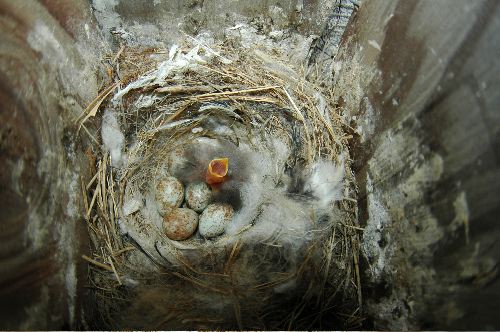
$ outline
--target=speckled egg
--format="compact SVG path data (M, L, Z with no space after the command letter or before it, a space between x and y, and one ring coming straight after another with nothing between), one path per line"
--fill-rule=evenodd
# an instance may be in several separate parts
M197 212L202 212L206 208L210 201L211 197L211 191L207 184L203 182L194 182L196 183L191 183L186 187L185 194L185 199L188 206L192 209Z
M195 232L198 225L198 214L194 211L190 209L186 208L174 208L171 212L164 217L164 231L168 238L179 241L188 239L191 235Z
M186 163L185 151L181 148L178 148L169 153L166 159L166 166L168 174L173 175L178 175L182 170Z
M208 205L201 215L199 222L199 231L202 236L206 238L212 238L220 235L224 233L226 226L231 222L234 212L233 207L228 204L217 203Z
M158 206L158 210L161 215L164 215L170 211L173 207L179 207L182 203L184 196L184 188L181 182L174 177L163 177L156 182L156 188L155 196Z

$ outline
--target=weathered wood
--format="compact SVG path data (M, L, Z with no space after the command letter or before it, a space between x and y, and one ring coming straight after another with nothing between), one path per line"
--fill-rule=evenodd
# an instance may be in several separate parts
M72 1L69 7L62 1L48 1L0 1L0 215L0 329L52 329L77 328L81 313L79 298L86 280L86 264L79 258L85 250L86 229L81 214L80 194L76 191L80 185L80 174L84 177L88 174L84 154L73 143L73 120L97 90L94 72L82 57L74 41L85 42L84 22L92 26L86 1ZM78 11L83 6L88 10Z
M500 7L498 1L387 1L371 0L362 5L344 37L340 52L335 60L341 62L342 70L335 75L337 100L348 116L358 117L350 124L358 126L358 139L352 142L360 196L360 221L364 227L365 281L364 296L368 313L376 329L499 329L500 321L494 308L499 308L500 286L498 279L498 263L500 248L496 240L499 234L497 223L500 212L500 172L498 155L500 142L500 45L497 41L500 30Z

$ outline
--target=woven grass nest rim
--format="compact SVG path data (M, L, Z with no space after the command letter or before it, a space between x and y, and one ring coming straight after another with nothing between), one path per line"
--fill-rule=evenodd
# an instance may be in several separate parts
M86 257L91 267L90 282L96 289L105 322L110 326L144 327L139 322L126 324L116 314L124 309L108 298L125 295L140 301L145 284L136 281L148 274L148 288L169 289L172 296L172 287L183 287L193 300L188 304L174 296L177 306L184 304L183 319L174 319L158 327L191 327L192 315L219 316L215 323L208 319L196 327L205 328L250 327L266 328L303 327L316 320L301 316L305 303L313 303L317 308L339 316L350 314L352 327L359 323L361 302L358 260L358 227L355 222L355 191L342 120L331 103L325 90L308 81L278 60L258 50L249 55L244 52L225 49L223 45L186 44L181 47L173 46L166 61L156 63L145 69L140 67L141 53L131 49L121 49L116 65L126 62L128 56L136 57L138 67L121 73L130 83L108 99L119 83L111 83L87 109L87 114L80 123L83 129L93 110L103 106L110 110L120 130L125 133L119 156L110 157L114 152L105 144L93 181L87 185L87 221L93 245L93 257ZM177 242L167 239L145 211L151 202L148 186L158 173L164 171L164 162L183 149L198 153L207 140L226 149L231 146L235 160L242 154L250 166L270 160L282 170L266 190L274 190L275 196L282 193L293 212L295 202L311 207L302 193L292 193L293 172L298 170L310 174L327 163L341 167L344 177L343 196L328 203L327 222L320 222L318 215L311 218L322 224L290 232L283 223L264 238L262 232L269 232L268 227L257 233L258 222L250 222L213 241L199 240ZM239 309L228 314L204 309L213 304L213 292L219 294L240 294L227 303L238 303ZM129 256L138 251L150 261L154 276L141 266L130 264ZM135 213L124 217L123 208L136 193L144 203ZM288 313L283 311L283 299L275 294L293 291L297 294ZM269 299L269 308L277 318L265 319L257 308L263 297ZM162 314L151 314L151 324ZM284 257L285 263L275 263L279 257ZM261 257L252 263L249 257ZM133 308L128 310L131 315L136 314Z

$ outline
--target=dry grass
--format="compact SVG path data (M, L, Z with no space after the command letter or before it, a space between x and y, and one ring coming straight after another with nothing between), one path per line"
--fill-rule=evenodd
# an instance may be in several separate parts
M273 329L360 328L362 302L359 269L359 228L355 221L356 202L354 183L349 161L346 162L346 185L351 196L337 203L343 213L342 222L332 224L301 249L299 265L292 271L281 262L279 245L261 243L257 246L250 246L238 240L224 252L205 252L201 260L193 261L181 256L177 257L180 265L159 264L154 274L145 273L127 260L128 255L140 248L128 238L121 235L118 222L127 186L140 189L146 185L161 162L173 151L201 136L213 137L213 133L205 131L193 134L192 129L208 116L197 112L200 106L210 102L222 103L229 111L218 116L232 117L236 126L282 136L295 143L295 156L289 161L290 167L299 162L308 165L319 159L336 160L342 151L347 151L347 138L342 121L329 97L329 92L302 78L301 74L291 77L284 71L270 67L274 59L264 61L253 55L235 52L222 47L221 52L234 61L230 64L214 61L199 65L197 70L188 70L181 75L167 78L162 86L153 85L130 91L125 97L120 113L127 132L137 137L140 143L135 162L119 172L110 166L109 154L97 155L96 175L86 184L82 182L82 192L86 206L86 219L92 244L92 257L81 257L89 263L89 286L95 290L103 322L110 328L208 328ZM111 68L108 72L111 82L89 106L79 121L80 125L93 116L118 84L123 86L155 68L158 62L151 60L151 54L162 54L157 50L137 50L122 46L117 53L108 57ZM251 285L239 282L239 270L253 255L260 255L262 261L276 262L275 270ZM232 312L216 316L202 308L208 304L196 296L201 294L232 303ZM299 287L296 296L283 295L284 300L275 301L274 288L295 279ZM141 95L156 96L154 104L137 110L133 105ZM150 307L151 322L134 317L142 306ZM127 288L127 279L140 280L140 286ZM321 93L325 110L321 109L315 93ZM158 297L157 292L171 295L168 299ZM120 317L129 313L129 321ZM151 312L164 312L155 317ZM267 302L269 307L261 308Z

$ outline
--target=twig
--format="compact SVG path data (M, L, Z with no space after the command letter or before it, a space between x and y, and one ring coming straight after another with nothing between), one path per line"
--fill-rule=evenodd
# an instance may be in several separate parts
M87 185L86 188L86 190L89 190L91 186L97 178L99 173L97 172L90 181Z
M191 277L185 276L180 273L176 272L173 272L172 274L180 278L190 282L196 285L213 291L219 293L227 295L229 294L228 292L223 290L206 285L200 281Z
M132 246L130 246L119 250L112 253L113 256L117 256L121 255L121 254L131 250L135 250L136 248Z
M271 90L281 88L281 86L272 86L260 87L242 90L224 92L212 93L198 95L194 96L198 98L210 97L221 96L234 95L248 93L262 91Z
M155 92L160 93L164 93L175 94L184 93L205 92L211 92L215 89L205 86L186 86L178 85L176 86L168 86L155 89Z
M226 263L225 272L225 274L229 274L230 270L234 260L238 254L241 248L241 246L240 239L238 239L234 245L231 252L229 257Z
M96 145L99 145L99 143L97 139L90 133L86 126L82 123L81 126L84 130L89 136Z
M354 248L356 248L353 252L353 257L355 268L356 279L357 289L358 301L360 311L362 308L362 298L361 283L360 279L359 262L358 254L357 243L354 243L353 237L351 242Z
M114 272L113 268L110 266L99 262L85 255L82 255L82 258L88 262L96 266L104 269L110 272Z
M118 81L107 88L98 95L87 107L83 112L81 116L77 119L77 122L80 122L80 127L79 125L78 132L82 126L90 117L94 117L97 113L99 107L104 100L120 83L120 81ZM83 116L83 120L79 121L81 120Z
M119 284L120 285L122 285L121 279L120 278L112 261L112 260L111 256L108 256L108 259L111 266L112 270L114 273Z
M94 192L94 194L93 196L86 215L86 220L88 221L90 219L90 215L93 207L96 201L97 195L98 195L100 191L100 187L98 186L97 186Z
M306 139L308 155L309 161L312 161L312 153L310 144L309 131L304 117L298 108L291 96L288 92L285 87L281 87L285 93L285 94L291 103L300 119L303 123Z
M160 127L165 124L170 122L175 119L188 108L191 104L191 102L187 102L181 106L178 110L164 121L165 122L160 123Z
M86 216L89 210L89 206L87 194L87 190L85 189L85 185L82 177L80 177L81 183L81 187L84 204L86 214Z
M99 178L99 183L101 186L101 196L100 194L103 210L103 211L107 211L107 195L106 178L106 174L108 162L109 154L110 153L106 152L102 160Z
M120 49L119 50L115 56L112 60L113 65L118 59L124 50L125 49L125 45L121 45Z
M364 228L356 226L350 225L344 224L346 223L340 223L345 227L346 227L362 231L364 231Z

